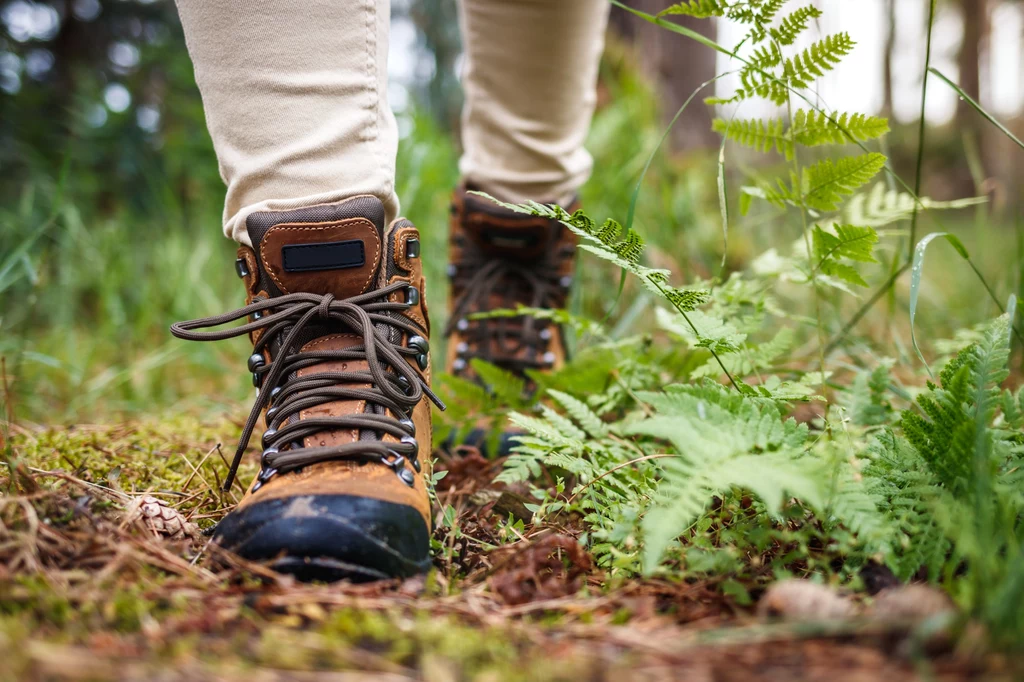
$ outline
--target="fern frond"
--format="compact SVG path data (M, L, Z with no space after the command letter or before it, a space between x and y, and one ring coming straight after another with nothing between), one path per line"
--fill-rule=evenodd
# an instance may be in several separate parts
M680 457L660 460L663 477L642 525L644 536L644 567L649 572L659 563L668 545L696 520L712 497L735 487L754 492L771 511L779 509L787 495L795 495L813 505L821 505L824 471L800 457L807 438L807 427L792 420L783 420L776 406L769 401L744 398L710 381L700 385L679 385L668 387L664 393L643 393L638 396L657 410L657 415L626 426L625 433L644 435L668 441Z
M720 357L721 362L732 375L741 377L748 376L769 368L792 347L794 336L792 329L784 327L769 341L756 344L746 343L736 352ZM691 372L690 377L697 378L718 376L721 372L721 367L712 359Z
M738 143L765 153L774 150L791 160L793 153L793 144L792 139L784 129L784 124L781 119L767 120L755 119L726 121L717 117L713 122L713 130Z
M601 418L590 409L585 403L566 393L552 389L547 392L554 400L566 410L569 414L585 431L588 436L598 439L606 437L608 433L608 428Z
M815 225L813 233L813 253L815 262L812 271L838 278L842 281L864 287L869 286L858 271L847 263L840 262L844 259L860 262L877 262L873 255L873 250L878 241L878 235L872 228L835 224L836 234L832 234Z
M813 6L807 6L798 9L783 18L778 27L769 29L769 34L776 43L783 46L788 46L794 44L801 33L806 30L811 20L821 17L822 11Z
M844 112L830 118L825 114L813 110L807 111L802 109L795 112L793 127L790 133L790 138L799 144L810 147L831 144L846 144L852 141L864 141L877 138L889 132L888 120L881 117L870 116L858 113L851 114Z
M761 42L768 34L768 27L772 22L787 0L765 0L760 6L752 21L753 26L750 32L751 40L755 43Z
M843 212L845 220L850 223L878 228L911 218L916 203L912 195L894 190L889 190L884 182L879 181L867 192L854 195L845 206ZM977 197L948 201L936 201L926 197L921 197L921 208L929 210L954 210L982 204L988 201L987 197Z
M833 69L853 48L855 44L847 33L843 32L826 37L816 42L795 56L784 60L781 66L781 73L777 74L771 69L762 68L753 62L748 63L740 72L740 86L729 102L742 100L757 96L767 99L780 106L788 102L790 89L806 88L817 79Z
M886 157L879 153L870 153L851 157L844 157L835 162L830 159L824 159L804 169L798 186L793 177L789 188L780 180L778 189L770 188L765 190L765 198L769 201L781 206L788 202L821 211L835 211L843 197L851 194L877 174L885 165Z
M724 0L689 0L674 4L660 11L656 16L661 17L671 15L682 15L697 18L724 17L730 5Z
M786 131L782 119L772 119L765 121L760 119L732 120L714 119L713 129L731 140L766 153L773 150L783 155L788 159L793 159L794 143L809 147L831 144L845 144L853 140L862 141L879 137L889 131L887 120L879 117L842 113L833 120L824 114L813 111L798 110L795 114L792 127Z
M846 32L840 32L817 41L800 53L784 62L782 79L794 87L801 88L806 88L817 78L834 69L853 48L855 43ZM782 104L785 100L776 103Z

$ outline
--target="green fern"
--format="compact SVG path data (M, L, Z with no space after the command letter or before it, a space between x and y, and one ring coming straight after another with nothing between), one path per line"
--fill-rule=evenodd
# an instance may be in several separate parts
M887 119L860 114L840 114L834 121L821 112L798 110L794 115L793 126L786 131L784 122L780 119L764 121L760 119L732 120L714 119L713 129L731 140L765 153L773 150L783 155L792 160L796 144L808 147L843 144L851 141L863 141L880 137L889 131Z
M877 228L911 218L917 203L922 210L954 210L986 203L988 197L978 197L947 201L938 201L925 197L916 202L912 196L906 193L888 189L886 183L879 181L869 191L858 194L850 199L843 210L844 219L849 223Z
M822 16L822 12L814 6L807 6L798 9L783 18L777 27L769 29L768 32L774 42L782 46L789 46L794 44L801 33L807 29L811 21Z
M844 196L848 196L872 179L885 165L886 157L878 153L869 153L851 157L844 157L835 162L830 159L825 159L809 167L803 169L802 176L799 180L792 176L790 187L780 181L778 189L767 189L764 194L768 201L780 206L790 203L821 211L835 211Z
M890 371L895 361L888 359L879 360L875 369L858 372L842 399L852 423L859 426L871 427L889 423L893 413L893 408L887 396L891 379Z
M729 8L729 4L723 0L689 0L686 2L680 2L670 6L659 12L657 16L678 15L689 16L699 18L721 17L725 15Z
M816 225L813 232L813 252L815 262L813 270L857 286L868 287L867 283L856 269L843 261L843 259L860 262L877 262L872 253L878 241L878 235L872 228L835 224L836 234L829 233Z
M582 210L570 214L557 205L545 205L530 201L521 205L502 202L484 193L475 192L503 207L513 211L560 221L583 240L579 248L595 255L638 277L645 288L668 301L681 312L694 311L709 300L710 295L708 291L679 288L669 285L668 270L651 268L641 264L644 247L644 241L636 231L630 229L623 237L621 224L610 218L598 227Z
M645 570L650 573L660 562L670 543L689 528L713 498L736 486L755 493L771 511L779 510L787 494L794 494L810 504L822 504L824 474L801 460L807 437L807 427L790 420L784 421L776 407L768 401L757 401L729 393L718 384L706 383L701 385L671 386L662 394L640 393L639 399L653 406L658 414L625 427L626 433L648 436L670 443L676 458L660 460L663 477L654 497L653 505L643 520Z

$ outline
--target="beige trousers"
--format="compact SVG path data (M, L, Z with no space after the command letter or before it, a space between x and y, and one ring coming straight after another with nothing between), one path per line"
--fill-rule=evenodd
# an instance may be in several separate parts
M394 180L398 133L387 99L387 65L390 1L382 0L176 0L226 190L224 229L227 236L246 244L245 219L253 211L297 208L363 194L379 196L392 218L399 212ZM462 175L466 181L507 200L568 201L591 172L592 162L583 145L594 107L597 72L609 7L607 0L462 0L460 13L465 49Z

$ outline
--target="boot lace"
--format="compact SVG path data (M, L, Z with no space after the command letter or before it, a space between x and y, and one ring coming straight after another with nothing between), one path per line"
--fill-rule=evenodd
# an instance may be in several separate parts
M457 358L453 369L458 373L465 369L467 355L485 360L511 371L521 373L526 369L544 369L554 365L555 355L545 350L553 334L551 322L528 315L467 319L470 314L501 308L513 309L518 305L534 308L553 309L563 307L572 277L560 276L556 259L551 256L532 262L490 257L473 248L450 271L454 286L463 290L455 303L444 333L447 338L457 331L462 340L457 348ZM572 257L572 248L558 251L558 258ZM499 298L502 303L495 307L494 298Z
M425 367L426 342L416 325L397 313L410 307L409 303L388 301L389 295L409 288L406 282L397 283L340 301L329 294L296 293L260 300L225 314L175 323L170 332L180 339L195 341L224 340L262 330L248 362L258 394L244 426L223 488L229 490L262 411L266 408L267 429L262 439L261 471L254 491L274 476L330 460L376 461L392 468L407 485L414 485L414 476L405 466L406 459L419 472L418 449L411 412L425 395L443 411L444 405L407 358L414 358ZM302 447L303 439L320 431L355 429L376 434L375 438L328 446ZM299 419L300 411L340 400L366 401L369 412ZM339 350L299 350L313 333L317 337L340 332L360 335L363 343ZM368 371L327 371L299 377L299 370L330 361L366 361ZM253 321L227 330L198 331L252 316ZM409 337L409 348L388 339L404 331ZM398 443L379 440L385 433L399 439ZM272 350L272 361L265 360L266 349ZM352 385L370 384L369 388Z

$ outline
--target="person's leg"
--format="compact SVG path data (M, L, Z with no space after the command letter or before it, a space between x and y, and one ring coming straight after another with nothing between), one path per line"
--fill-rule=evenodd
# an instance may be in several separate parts
M428 570L431 515L422 462L431 454L428 322L423 296L423 273L417 228L404 219L390 220L397 209L393 180L397 134L385 97L389 3L382 0L179 0L179 7L222 172L228 185L224 229L241 244L235 266L247 292L247 306L227 314L174 324L171 332L184 339L204 342L249 334L254 346L246 368L258 390L226 481L229 486L260 421L266 426L261 439L260 472L238 504L215 528L216 543L244 557L308 579L373 579L405 576Z
M224 216L225 234L247 245L246 216L256 211L302 208L366 193L383 201L390 221L399 211L394 185L397 128L387 100L387 62L390 13L389 0L245 0L176 0L206 114L207 123L227 188Z
M567 204L590 174L593 161L583 146L594 110L599 59L602 51L609 8L607 0L461 0L461 20L465 54L463 77L465 100L462 121L463 154L459 166L465 181L507 201L546 200Z
M463 115L463 155L459 165L464 180L453 199L450 232L451 319L445 333L448 338L447 370L457 375L474 380L473 359L482 359L512 372L556 369L565 361L565 343L559 327L534 316L472 319L474 313L525 306L550 309L565 308L574 269L575 236L556 221L511 213L466 192L477 188L505 201L554 202L570 209L577 192L590 173L593 161L583 146L595 107L597 77L609 7L606 0L461 0L461 21L467 58L463 78L466 100ZM479 429L463 437L465 443L483 445L486 429ZM498 447L501 452L510 444L507 433Z

